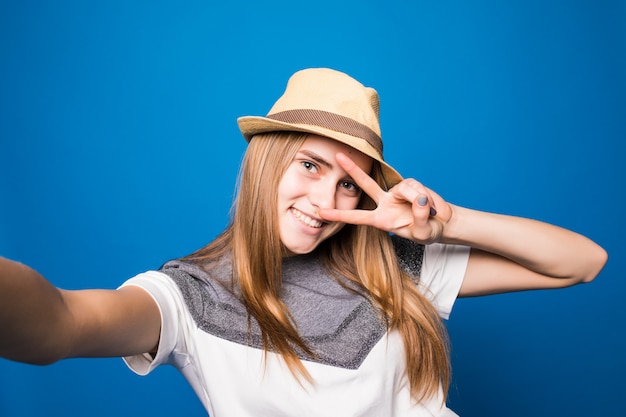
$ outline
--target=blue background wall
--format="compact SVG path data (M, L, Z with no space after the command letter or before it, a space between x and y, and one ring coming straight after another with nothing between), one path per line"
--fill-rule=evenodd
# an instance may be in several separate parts
M448 324L452 336L454 372L450 403L461 416L622 416L626 343L624 332L624 209L626 114L626 5L617 1L375 1L257 2L165 1L25 2L7 0L0 3L0 254L32 265L58 286L67 288L116 287L130 276L198 248L214 237L226 225L238 164L245 147L234 120L242 114L266 114L292 72L305 67L327 66L345 71L380 91L387 159L406 176L416 177L458 205L537 218L571 228L592 237L610 252L609 264L593 284L557 291L530 292L460 300ZM83 415L203 415L200 404L177 371L163 367L145 379L132 374L119 359L73 359L44 368L0 360L0 416Z

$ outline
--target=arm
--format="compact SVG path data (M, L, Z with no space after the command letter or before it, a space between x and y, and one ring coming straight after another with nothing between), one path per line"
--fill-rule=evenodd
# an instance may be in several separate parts
M0 356L17 361L39 364L47 364L68 357L126 356L152 351L157 346L160 332L160 311L148 293L137 287L125 287L118 290L91 290L69 291L57 289L33 269L8 259L0 258L0 336Z
M472 247L465 278L459 296L472 296L533 289L559 288L592 281L606 264L607 254L601 247L582 235L553 225L529 219L483 212L455 206L451 206L452 214L442 231L441 242L466 245Z
M320 210L320 216L327 220L372 226L424 244L438 242L467 245L472 248L460 296L468 296L534 289L563 287L593 280L606 263L607 254L601 247L585 237L574 232L534 220L477 211L451 205L436 193L413 179L405 179L388 191L384 190L345 155L337 154L337 161L363 190L377 203L376 210L342 210L328 209Z

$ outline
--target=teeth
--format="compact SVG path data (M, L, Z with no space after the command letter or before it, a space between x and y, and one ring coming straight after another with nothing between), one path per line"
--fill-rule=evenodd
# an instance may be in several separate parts
M308 226L316 228L320 228L323 224L322 222L314 219L308 216L294 208L292 208L292 212L297 219Z

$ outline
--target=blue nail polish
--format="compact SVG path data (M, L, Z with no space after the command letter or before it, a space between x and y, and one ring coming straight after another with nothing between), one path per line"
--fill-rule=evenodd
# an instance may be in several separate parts
M435 216L437 215L437 210L431 207L430 210L430 216L434 217Z
M425 206L426 205L428 201L428 197L424 196L420 196L418 199L418 205L423 206Z

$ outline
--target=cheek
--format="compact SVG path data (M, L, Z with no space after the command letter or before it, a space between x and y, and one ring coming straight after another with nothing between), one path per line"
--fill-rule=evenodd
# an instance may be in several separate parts
M351 210L356 209L360 201L360 197L339 196L336 200L336 208L342 210Z
M288 198L292 197L296 194L301 192L302 188L302 184L298 182L296 177L290 167L285 173L279 184L278 189L278 198Z

